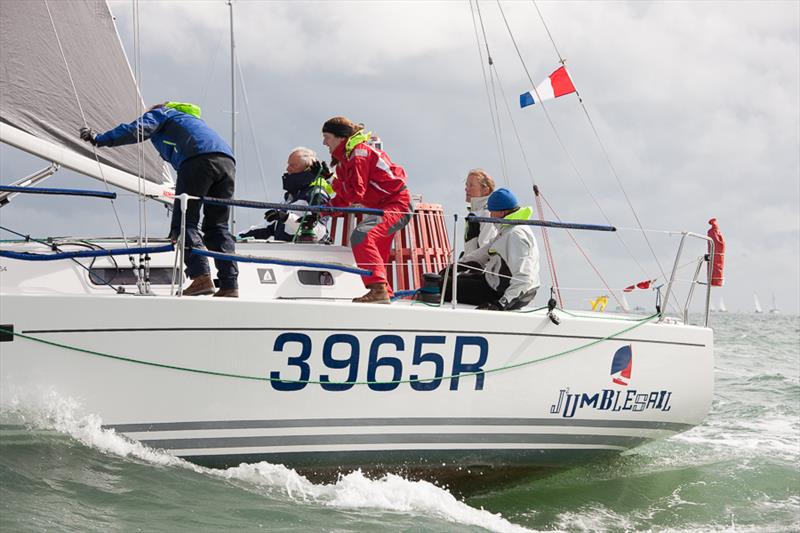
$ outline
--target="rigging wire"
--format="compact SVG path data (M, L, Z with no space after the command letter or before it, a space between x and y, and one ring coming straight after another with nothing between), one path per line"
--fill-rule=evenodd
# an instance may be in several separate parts
M578 100L607 163L625 199L628 206L631 211L663 278L666 282L668 278L662 265L645 231L638 214L624 186L594 123L573 79L573 84ZM554 39L546 23L536 0L531 0L550 40L561 64L565 65L566 61L558 49ZM619 235L618 236L628 250L627 246Z
M21 233L4 226L0 226L0 230L6 231L21 237L28 241L36 242L50 248L55 251L62 252L60 247L69 245L89 247L93 249L102 248L102 247L84 241L63 243L49 242L34 238L27 234ZM89 268L77 259L73 257L69 259L88 272L90 276L98 280L116 292L121 293L118 287L114 287L111 283L97 273L92 271L93 264L96 258L93 258ZM116 264L116 260L111 260Z
M200 98L199 103L201 107L205 107L206 99L211 82L211 80L214 74L214 70L219 56L219 52L221 51L222 33L220 33L216 44L214 48L215 52L206 78Z
M137 241L140 248L149 244L147 224L146 203L148 199L145 193L145 185L146 173L144 143L144 132L142 126L138 124L136 149L137 153L137 167L138 213L139 233ZM142 84L140 20L139 0L132 0L133 16L134 79L136 89L134 96L134 116L141 117L144 113L144 107L140 89ZM140 292L149 293L149 256L140 252L138 266L131 260Z
M485 67L483 53L481 49L480 40L475 15L475 10L472 4L472 0L469 2L475 34L482 74L483 75L486 94L496 145L500 159L502 172L505 184L508 185L508 178L506 170L506 165L505 154L502 146L502 142L498 128L496 116L496 99L494 108L492 105L492 99ZM487 63L491 66L493 62L487 46ZM475 0L476 4L477 7L477 0Z
M487 55L490 58L489 63L489 69L493 76L492 81L496 77L503 101L519 147L533 187L534 197L536 201L537 213L540 220L544 220L544 215L540 199L538 197L538 187L529 163L517 126L510 108L508 102L499 72L491 58L488 43L488 39L486 35L481 12L478 6L478 15L483 33L483 37ZM543 227L541 229L543 242L545 249L549 274L551 279L551 286L553 286L560 304L563 308L564 304L559 288L559 285L554 258L547 228ZM498 111L497 118L499 123L500 119ZM478 42L478 47L480 52L480 42ZM476 30L476 40L478 38Z
M496 89L496 85L499 83L497 76L497 70L493 58L489 52L488 41L486 35L484 24L478 0L475 1L476 8L486 49L488 64L488 71L490 75L491 85L491 92L495 116L497 123L498 144L501 151L501 158L503 175L506 186L509 186L508 165L502 133L502 124L498 107ZM498 80L497 84L494 82L496 77Z
M69 78L84 127L88 127L86 116L81 104L80 99L61 41L47 0L43 0L45 4L63 62ZM111 206L126 247L129 248L123 227L114 200L110 199ZM96 147L92 146L92 151L95 159L98 164L99 173L105 186L106 190L110 192L109 186L104 174L97 152Z
M567 229L567 234L590 265L605 287L610 293L615 300L623 309L627 307L622 303L601 273L591 260L588 255L579 244L571 231ZM546 199L540 193L539 195L556 218L561 222L561 219Z
M592 192L562 138L545 104L541 99L533 79L527 67L502 6L500 0L496 0L500 12L514 47L528 79L533 90L558 143L572 168L585 190L605 220L609 225L613 225L609 217L595 196ZM617 232L617 237L625 250L646 277L652 277L636 257L624 239ZM658 265L664 280L668 279L655 254L651 246L651 251ZM567 61L559 55L559 62L563 65ZM581 248L581 253L585 255L585 253ZM578 246L577 241L572 241Z
M246 87L245 80L238 55L238 50L235 53L235 62L238 68L239 75L245 107L245 111L247 118L249 128L253 143L259 170L265 201L269 201L263 164L255 131L253 126L253 122L250 108L248 95Z

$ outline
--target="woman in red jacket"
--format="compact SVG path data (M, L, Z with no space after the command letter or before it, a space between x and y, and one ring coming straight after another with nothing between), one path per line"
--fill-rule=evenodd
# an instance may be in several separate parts
M336 207L347 207L355 204L384 211L384 216L366 215L353 231L350 240L355 260L360 267L371 271L372 275L361 277L369 290L367 294L352 301L362 303L389 303L393 292L385 274L393 235L411 221L412 212L410 194L406 186L406 174L402 167L393 163L386 153L368 144L370 135L364 131L362 124L356 124L345 117L337 116L325 122L322 129L323 143L329 149L336 172L336 178L332 183L335 194L329 205Z

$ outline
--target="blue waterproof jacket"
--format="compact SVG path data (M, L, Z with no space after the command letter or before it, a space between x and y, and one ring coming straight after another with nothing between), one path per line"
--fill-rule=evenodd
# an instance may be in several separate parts
M142 139L151 141L163 159L171 164L176 172L184 161L192 157L204 154L219 153L234 159L230 146L202 120L191 115L168 107L159 107L149 111L130 124L121 124L115 128L96 136L97 145L109 147L137 143L137 128L140 127Z

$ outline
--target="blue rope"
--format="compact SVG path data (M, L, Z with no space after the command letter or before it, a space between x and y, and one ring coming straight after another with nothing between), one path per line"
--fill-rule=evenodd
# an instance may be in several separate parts
M214 198L215 197L199 197L198 201L205 204L227 206L233 206L249 208L266 209L273 209L283 211L317 212L326 213L337 213L335 212L383 215L384 213L382 209L364 208L340 207L302 205L274 203L245 200Z
M70 252L63 252L48 254L44 254L25 252L16 252L4 250L0 250L0 257L4 257L14 259L32 261L49 261L65 259L92 257L97 257L132 254L172 252L175 247L171 244L162 246L155 247L123 248L108 250L85 250Z
M495 218L474 216L469 218L470 221L487 223L491 223L509 225L518 225L539 226L555 228L613 232L618 230L614 226L574 223L557 222L542 220L518 220L502 218Z
M111 199L115 199L118 195L114 192L100 191L93 190L75 189L44 188L30 187L25 187L6 185L0 185L0 192L8 192L30 194L60 195L77 196L94 197Z
M311 262L280 259L245 256L233 254L227 254L201 249L196 249L192 248L190 252L201 256L230 261L255 263L297 267L322 268L356 274L363 276L368 276L373 275L371 271L367 270L334 263L329 263Z
M392 300L405 298L414 296L419 290L403 290L399 291L394 291L394 295L392 299Z

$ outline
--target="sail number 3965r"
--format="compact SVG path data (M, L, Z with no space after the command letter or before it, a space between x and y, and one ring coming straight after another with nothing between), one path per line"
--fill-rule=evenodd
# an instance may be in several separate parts
M431 391L437 389L447 377L450 390L459 390L459 375L481 372L488 356L488 342L486 338L477 336L456 336L451 365L446 365L444 356L440 353L446 342L446 336L430 335L415 336L413 340L410 367L405 374L402 355L406 348L406 339L397 335L380 335L371 340L367 354L366 375L359 374L362 357L360 340L352 334L332 334L325 339L322 349L321 360L326 369L313 380L310 361L313 350L311 338L306 333L289 332L278 335L274 343L274 353L287 352L297 354L288 356L287 365L298 371L272 371L270 375L272 388L279 391L295 391L303 389L312 381L317 381L324 391L345 391L351 389L359 381L373 391L392 391L402 383L417 391ZM479 373L475 375L475 390L483 390L485 374ZM341 371L335 377L327 373L328 369Z

